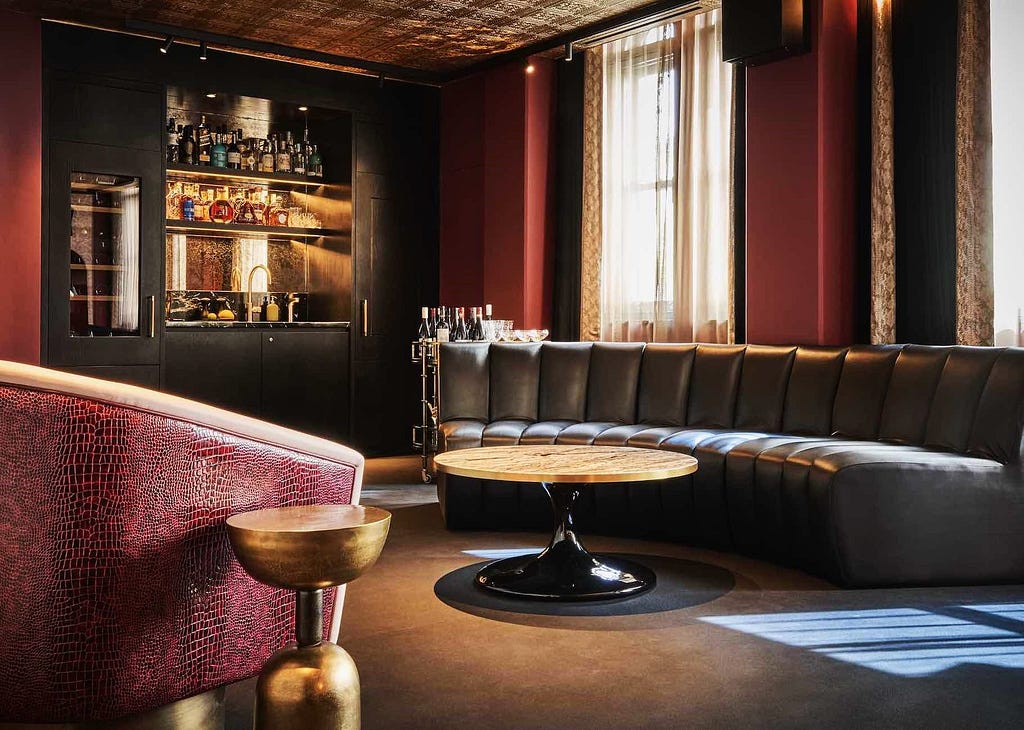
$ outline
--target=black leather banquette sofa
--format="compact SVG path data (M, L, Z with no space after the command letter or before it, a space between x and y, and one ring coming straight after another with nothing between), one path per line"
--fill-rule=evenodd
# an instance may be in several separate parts
M737 551L794 566L846 586L1024 582L1024 481L1021 470L1024 349L906 346L813 347L580 343L497 344L471 343L440 346L440 425L442 449L521 444L594 444L669 449L697 457L700 469L691 476L664 482L597 486L581 495L577 521L582 530L674 541ZM540 486L441 476L437 485L445 523L451 529L550 529L551 511Z

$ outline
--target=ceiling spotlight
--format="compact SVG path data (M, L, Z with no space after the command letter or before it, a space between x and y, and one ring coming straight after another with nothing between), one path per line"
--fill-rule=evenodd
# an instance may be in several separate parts
M570 41L565 44L565 50L564 59L567 63L573 61L573 43Z
M210 92L211 93L207 93L206 96L207 98L212 99L216 98L216 93Z
M525 72L528 74L533 74L535 71L535 66L531 63L525 67Z
M306 106L301 106L297 109L302 112L306 112L308 111L308 107Z
M201 61L206 61L208 57L208 48L207 43L204 39L200 43L200 50L199 57Z
M173 35L168 35L165 40L165 41L159 49L161 53L166 54L168 53L173 44L175 39Z
M382 71L379 75L378 79L379 87L383 88L385 84L385 75Z

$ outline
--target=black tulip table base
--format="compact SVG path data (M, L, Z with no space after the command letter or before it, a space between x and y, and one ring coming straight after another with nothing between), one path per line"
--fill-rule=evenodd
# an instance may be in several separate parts
M654 572L638 563L616 557L591 554L581 543L573 528L572 509L581 488L570 484L544 484L554 511L555 525L550 544L541 554L508 558L491 563L476 573L476 583L481 589L519 598L556 601L597 601L636 596L653 588L657 582Z

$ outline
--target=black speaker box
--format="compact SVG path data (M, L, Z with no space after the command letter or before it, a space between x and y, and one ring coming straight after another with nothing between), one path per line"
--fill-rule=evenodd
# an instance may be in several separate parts
M805 6L806 0L722 0L723 42L723 59L728 62L750 65L761 64L804 52L809 48L807 11Z

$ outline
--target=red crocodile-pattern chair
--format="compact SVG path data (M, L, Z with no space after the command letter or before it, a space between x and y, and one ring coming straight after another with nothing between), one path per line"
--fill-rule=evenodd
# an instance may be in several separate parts
M0 360L0 550L4 559L0 590L0 723L78 723L137 715L257 674L268 655L291 639L294 616L293 595L251 580L234 558L224 523L233 513L283 505L358 502L364 458L348 447L169 395ZM337 639L342 595L324 605L332 639Z

